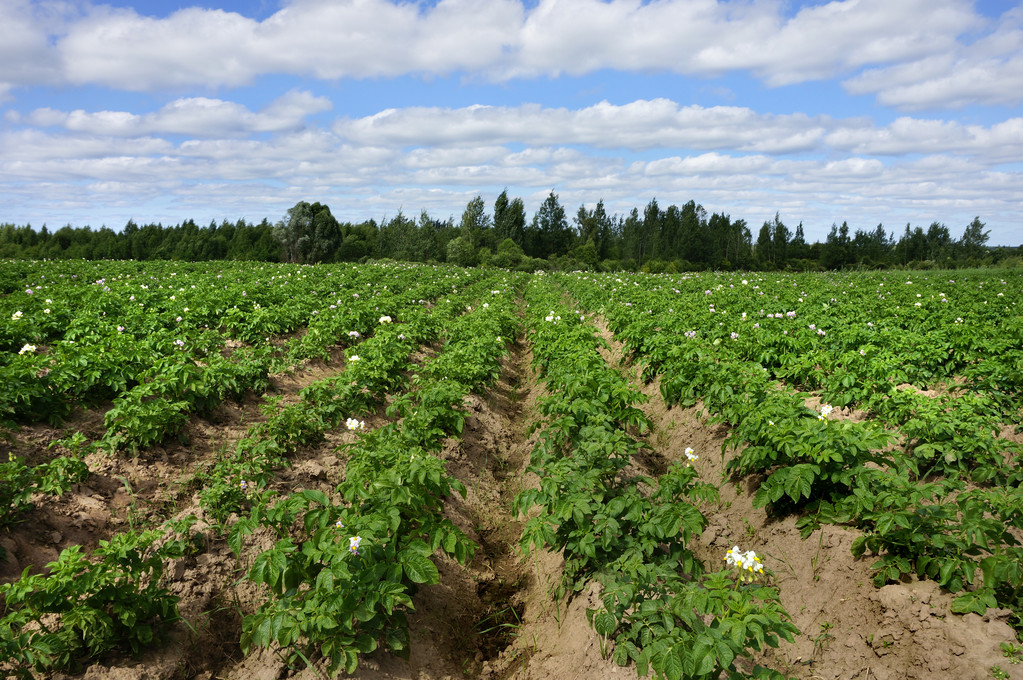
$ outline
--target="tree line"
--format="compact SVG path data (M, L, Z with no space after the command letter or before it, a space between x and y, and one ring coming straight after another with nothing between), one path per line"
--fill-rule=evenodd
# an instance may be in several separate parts
M693 201L664 208L653 198L641 211L634 207L627 216L609 214L601 200L593 207L580 206L571 219L553 190L528 221L523 201L502 191L490 210L480 195L469 201L459 219L438 220L423 210L416 219L401 212L382 221L340 222L323 203L298 202L277 222L215 221L202 228L190 219L173 226L128 222L121 231L65 226L54 231L10 224L0 224L0 258L30 259L239 260L306 263L329 262L360 262L372 259L452 263L464 266L489 265L530 271L549 268L670 272L716 269L805 270L888 267L941 268L1023 264L1023 246L988 248L989 232L978 216L957 239L946 225L935 221L927 228L907 226L898 238L883 227L851 230L847 223L833 225L824 242L806 242L802 222L790 229L778 215L762 224L755 239L745 220L707 211Z

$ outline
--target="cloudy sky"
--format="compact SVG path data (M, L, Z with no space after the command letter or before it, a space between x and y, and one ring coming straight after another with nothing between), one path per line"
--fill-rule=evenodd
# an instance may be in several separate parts
M768 0L444 0L418 3L387 0L208 0L201 7L183 1L0 0L0 223L122 227L126 223L278 219L299 200L321 201L343 222L421 212L457 220L469 199L481 194L490 206L503 188L524 200L530 215L552 189L571 213L602 198L610 211L623 214L656 198L662 206L693 201L758 227L777 212L790 227L802 220L808 239L823 239L834 222L871 230L881 222L891 232L943 221L957 238L976 215L991 229L991 244L1023 244L1023 4L1001 0L842 0L831 2Z

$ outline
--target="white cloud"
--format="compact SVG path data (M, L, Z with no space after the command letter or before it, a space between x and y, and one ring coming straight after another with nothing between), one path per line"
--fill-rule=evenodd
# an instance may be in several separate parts
M946 51L930 54L914 60L873 68L845 81L844 86L851 94L875 94L881 104L905 110L918 110L928 108L961 108L972 104L1016 106L1023 98L1023 6L1007 11L999 20L993 31L969 45L954 44Z
M1023 118L1012 118L992 126L966 125L955 121L901 117L883 128L864 118L835 119L827 116L760 114L747 107L682 106L667 99L637 101L620 106L603 102L581 109L547 108L534 104L511 107L470 106L461 108L419 107L387 110L358 119L339 119L333 126L334 133L354 144L401 148L410 147L445 148L454 150L518 143L542 148L559 145L584 145L599 149L623 149L634 151L657 149L721 150L778 155L802 153L844 153L891 156L910 154L954 153L976 155L993 163L1013 162L1023 157Z
M166 140L150 137L127 139L46 133L40 130L27 129L0 133L0 148L4 149L0 161L0 169L14 163L24 163L29 166L37 162L54 162L58 165L63 162L84 158L101 158L123 156L142 156L173 153L174 145ZM7 179L17 179L17 173Z
M444 74L481 68L500 59L509 40L522 20L523 8L519 3L508 0L442 0L432 7L424 7L414 3L397 4L383 0L360 0L349 3L338 3L331 0L298 0L264 22L253 36L253 42L269 52L264 62L269 68L291 73L309 74L322 78L395 76L410 73Z
M136 90L192 86L214 87L246 85L262 74L294 74L326 79L384 77L413 73L440 74L483 67L501 58L507 37L521 21L522 6L509 0L443 0L428 10L416 4L369 0L341 3L325 0L296 0L261 23L224 10L188 8L164 18L143 17L133 11L97 6L88 17L71 27L58 44L67 80L76 84L95 83L123 89Z
M426 207L435 218L459 215L469 197L481 192L489 203L503 187L526 199L531 212L553 187L570 213L580 204L604 198L610 210L626 211L656 198L664 205L696 200L712 211L722 211L755 225L780 210L787 221L804 220L809 238L822 238L831 221L848 219L854 228L874 227L879 221L896 230L909 221L925 224L936 218L952 226L967 223L976 213L995 227L993 238L1000 242L1023 240L1023 235L1009 228L1023 198L1023 173L986 160L983 155L935 151L881 159L864 154L861 148L901 148L900 135L936 149L946 136L954 147L1003 144L1018 134L1023 122L1016 120L988 128L956 127L938 122L902 119L879 131L859 120L830 122L820 140L832 158L745 152L646 150L643 159L585 144L546 144L527 141L525 149L510 151L502 144L474 142L411 146L377 138L357 142L316 127L248 137L196 138L178 144L154 136L122 137L59 128L14 130L0 135L0 203L16 205L32 214L7 214L17 222L82 222L84 215L92 223L122 224L127 218L171 222L190 217L198 220L277 217L299 199L326 201L341 219L378 218L401 209L411 215ZM603 122L615 131L621 124L603 110ZM840 145L833 138L846 131ZM772 117L764 124L779 125Z
M58 126L77 132L118 137L131 137L153 134L185 135L203 137L229 136L257 132L277 132L299 128L303 125L306 117L332 108L331 100L305 92L293 91L283 95L258 113L254 113L238 103L202 97L177 99L154 113L138 114L122 111L87 112L83 110L63 112L48 108L37 109L23 119L16 115L12 117L14 121L45 127Z
M457 109L412 107L400 110L390 109L364 118L339 120L334 127L336 133L355 142L394 145L466 146L479 143L584 144L600 148L618 148L639 149L688 147L706 149L728 147L743 150L782 153L809 149L819 143L829 125L827 117L811 118L801 114L782 116L758 114L748 108L683 106L666 99L636 101L625 105L613 105L605 101L582 109L546 108L533 104L510 107L472 106Z
M781 174L781 170L766 156L756 155L735 157L716 153L710 153L697 156L664 158L649 162L636 164L636 170L641 168L643 173L648 176L678 175L696 176L766 174L771 175Z
M844 0L802 9L790 19L783 16L781 2L718 2L703 0L649 3L590 0L544 0L530 13L522 30L520 56L504 65L510 75L581 74L604 68L627 70L665 70L684 74L715 75L734 70L750 70L772 86L828 77L866 65L937 54L951 47L960 33L978 26L980 20L964 0Z
M425 149L421 148L413 149L405 156L404 163L406 167L419 169L456 166L498 162L507 155L507 149L503 146L481 146L473 148L441 149Z
M48 44L48 30L59 31L69 18L64 12L66 6L61 3L34 3L29 0L4 0L0 5L0 101L4 101L5 93L18 86L57 82L59 78L58 58Z
M878 128L869 123L858 125L853 121L836 127L824 138L828 147L852 153L891 156L946 153L970 156L988 164L1012 163L1023 157L1023 118L1011 118L991 126L965 125L956 121L900 117L887 126Z
M140 16L132 10L95 6L89 15L71 27L57 43L66 79L73 84L97 84L125 90L148 90L189 86L237 86L249 83L256 74L251 37L258 24L235 13L194 8L182 10L164 19Z
M904 110L917 110L931 108L961 108L974 104L993 106L1009 106L1018 104L1023 97L1023 55L1018 54L999 59L978 60L967 56L952 63L947 57L933 60L948 63L941 75L921 77L917 66L923 66L928 72L930 64L914 64L873 70L847 82L848 90L853 94L876 93L880 104Z
M1013 118L988 127L904 116L881 128L864 119L761 114L747 108L681 106L669 100L636 101L621 107L603 103L575 110L528 105L517 107L411 108L338 121L331 129L303 123L305 116L327 109L327 101L300 92L288 94L255 113L234 102L196 98L179 100L149 114L38 109L23 117L9 111L5 118L14 128L0 134L0 202L37 205L44 213L87 200L82 183L96 187L92 210L112 209L136 197L135 215L153 215L155 196L179 206L181 213L198 219L208 215L259 218L276 215L301 198L313 197L330 203L337 214L357 220L380 208L440 211L440 216L459 213L472 192L497 193L507 185L514 195L539 196L530 210L554 187L567 207L606 198L609 208L627 210L656 196L663 203L697 200L708 207L751 219L765 205L774 210L807 206L798 216L811 224L826 204L853 217L890 224L910 210L952 223L964 212L1014 214L1013 202L1023 202L1023 176L1014 165L1023 154L1023 118ZM163 137L183 134L189 139L177 142ZM231 198L229 188L237 185L240 193ZM112 187L126 193L114 199ZM417 204L411 196L429 197Z
M81 5L83 14L43 12L52 5L13 0L0 7L0 90L43 82L100 85L122 90L143 91L228 88L252 84L262 75L283 74L325 79L463 74L497 80L592 73L603 69L713 76L735 71L748 72L774 86L847 75L850 92L877 93L882 102L908 108L946 101L952 104L977 97L994 102L1018 101L1019 60L1018 14L1009 13L991 33L967 47L961 39L984 29L984 21L966 0L837 0L785 15L786 4L770 0L665 0L647 3L636 0L543 0L534 6L517 0L441 0L433 6L382 0L294 0L263 21L219 9L187 8L162 18L104 5ZM934 73L953 54L957 55L952 72ZM861 67L875 68L854 76Z

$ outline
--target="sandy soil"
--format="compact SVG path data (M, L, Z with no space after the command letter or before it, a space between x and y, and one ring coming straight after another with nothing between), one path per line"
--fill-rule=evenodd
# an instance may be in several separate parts
M451 678L485 678L497 680L636 678L635 668L620 668L602 656L599 641L586 622L585 611L600 596L596 584L571 600L553 601L548 592L561 574L561 556L542 552L523 560L517 547L522 522L508 511L517 490L536 481L525 472L533 442L527 434L541 390L530 367L529 350L519 341L506 361L500 381L483 396L469 396L463 406L468 415L462 439L449 441L443 452L449 471L469 488L468 497L449 500L447 515L480 546L469 568L438 559L442 583L419 591L410 620L412 648L408 661L379 650L363 660L354 678L440 680ZM990 611L986 617L951 614L950 596L929 582L907 582L876 589L870 581L869 560L854 560L848 550L856 532L829 526L802 541L792 518L776 521L752 506L751 490L722 479L724 428L707 424L698 409L666 408L655 382L642 388L652 398L643 408L655 425L646 440L655 453L640 464L655 469L681 457L688 446L701 456L696 466L706 479L721 485L721 502L703 509L711 521L696 552L708 562L719 561L732 544L762 554L801 636L770 654L767 662L790 675L806 679L990 678L996 664L1014 678L1023 678L1023 668L1007 663L999 644L1016 640L1006 611ZM24 522L0 534L9 559L0 565L0 580L13 581L27 565L39 569L70 544L90 548L113 532L167 518L199 514L206 550L169 566L168 577L189 626L179 626L166 647L147 652L141 659L110 657L90 666L77 678L135 680L162 678L265 680L289 677L314 680L319 669L289 669L275 654L263 652L243 658L238 643L242 613L255 609L260 593L239 582L247 562L262 545L257 534L249 553L239 561L202 518L195 475L198 468L230 449L252 423L264 418L254 397L239 404L223 404L207 419L193 419L186 432L188 443L168 442L135 458L89 457L90 479L59 499L41 498ZM280 491L304 488L332 489L345 465L335 446L356 435L337 431L320 444L298 452L292 469L282 471L274 486ZM47 444L77 429L96 437L102 432L102 409L75 413L62 428L26 427L0 449L38 463L60 454ZM291 402L302 387L341 368L337 358L275 379L275 391ZM622 364L620 348L613 342L606 358L635 379L636 371ZM366 419L368 428L387 422L383 409Z

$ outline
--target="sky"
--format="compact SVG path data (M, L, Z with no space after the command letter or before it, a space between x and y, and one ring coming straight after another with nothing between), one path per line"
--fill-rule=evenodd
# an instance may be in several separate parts
M769 0L441 0L435 3L382 0L181 0L114 0L0 0L0 223L121 229L124 224L280 220L297 201L326 203L339 221L386 220L398 214L459 220L467 202L481 195L490 209L501 190L523 199L529 217L553 190L569 215L602 199L607 211L623 215L656 199L661 207L695 201L707 210L746 220L754 234L777 214L790 229L802 222L808 240L823 240L834 223L872 232L879 223L897 237L907 228L942 222L956 239L978 215L995 245L1023 245L1023 3L993 0L839 0L828 2Z

